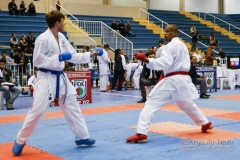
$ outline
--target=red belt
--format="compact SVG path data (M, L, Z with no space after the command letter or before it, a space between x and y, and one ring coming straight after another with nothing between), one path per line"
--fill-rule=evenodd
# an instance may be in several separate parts
M180 71L175 71L177 72L172 72L165 75L165 77L169 77L175 75L189 75L189 73L188 72Z

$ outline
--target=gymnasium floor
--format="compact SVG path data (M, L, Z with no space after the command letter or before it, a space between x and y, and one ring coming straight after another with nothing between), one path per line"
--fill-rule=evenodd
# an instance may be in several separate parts
M80 105L84 114L91 137L96 139L96 144L91 147L76 147L74 141L73 136L61 112L59 107L49 107L47 112L41 121L37 129L28 141L20 157L14 157L11 152L11 148L16 137L18 131L22 125L25 115L33 101L32 97L19 97L15 103L15 110L10 111L4 110L0 110L0 160L7 160L11 159L15 160L56 160L61 159L78 160L158 160L200 160L204 159L219 160L239 160L240 144L240 89L230 90L225 90L211 93L211 99L197 99L195 102L214 125L214 127L209 133L200 133L200 127L196 127L189 117L184 114L177 108L175 104L168 104L163 107L156 113L152 123L148 137L148 143L142 144L129 144L125 143L125 138L134 134L139 114L143 105L136 103L140 98L140 91L135 90L131 90L119 92L109 92L103 93L96 90L92 90L93 100L93 104Z

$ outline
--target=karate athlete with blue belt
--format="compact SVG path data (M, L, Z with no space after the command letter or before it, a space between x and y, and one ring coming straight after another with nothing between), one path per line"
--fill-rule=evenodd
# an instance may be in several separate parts
M76 91L68 79L66 75L63 71L64 67L64 60L73 63L83 63L90 62L90 57L92 56L101 55L103 51L101 49L97 49L92 52L83 53L77 53L76 51L62 33L64 26L64 22L65 16L61 13L56 11L52 11L46 14L46 21L49 28L36 39L33 57L33 65L39 69L37 75L38 79L35 85L34 96L34 101L32 107L28 113L22 127L18 133L17 138L12 149L13 155L19 156L23 149L26 142L36 128L41 118L45 113L47 108L52 100L59 104L63 112L67 122L73 133L75 137L75 141L76 145L86 145L90 146L94 144L95 140L90 138L86 124L83 115L80 110L79 105L76 98Z

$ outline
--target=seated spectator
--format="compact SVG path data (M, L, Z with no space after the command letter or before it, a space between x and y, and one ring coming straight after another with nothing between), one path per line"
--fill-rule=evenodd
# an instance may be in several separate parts
M30 77L26 71L26 69L28 62L28 58L22 53L21 49L16 49L16 55L14 57L14 63L19 64L19 77L21 86L23 86L23 82L22 80L23 74L27 74L28 79Z
M116 31L119 32L118 29L118 27L115 20L114 19L111 25L111 28Z
M33 95L34 89L35 84L37 80L37 74L38 70L36 67L34 70L34 75L31 76L28 80L28 85L30 92L31 95Z
M13 15L13 11L14 12L16 16L17 15L19 14L19 10L17 8L17 4L16 6L15 0L12 0L11 3L10 1L8 5L9 15Z
M33 32L29 32L29 34L27 38L28 44L30 47L34 49L35 43L35 38L33 34Z
M119 22L118 27L119 33L123 36L127 35L126 34L126 32L125 25L123 24L123 20L120 20L120 24Z
M5 59L7 64L9 63L13 63L15 61L13 59L8 56L7 57L7 52L6 51L2 51L2 57L1 55L0 59Z
M23 52L28 45L28 42L26 38L26 35L24 34L23 33L19 41L19 47L20 47Z
M197 64L200 65L202 64L202 57L200 53L199 55L199 50L195 50L195 52L191 55L197 58Z
M209 98L210 95L206 94L207 88L206 81L203 74L202 76L201 74L201 76L197 74L196 69L197 64L198 66L197 62L197 58L193 56L190 57L191 63L191 67L189 73L190 76L192 80L193 84L198 85L196 84L200 84L200 98L205 98L205 99Z
M33 2L32 1L29 5L28 11L27 11L29 16L33 15L36 16L36 10L35 6Z
M0 91L4 92L4 95L6 102L5 106L7 110L12 110L14 109L13 104L15 100L18 96L20 92L21 92L19 88L18 88L14 85L7 84L3 84L4 82L8 82L11 83L12 74L11 70L7 69L6 66L6 59L0 59Z
M64 70L65 72L70 71L75 71L73 67L70 66L68 61L65 61L65 65Z
M209 41L211 45L215 43L217 47L218 41L216 39L215 34L214 36L214 32L212 32L209 38Z
M25 15L26 8L25 5L24 1L21 1L20 7L19 11L20 9L20 13L21 15Z
M129 21L128 20L126 27L126 35L134 37L136 37L136 34L133 34L132 31L131 26Z
M193 36L195 31L196 32L197 32L196 28L193 24L192 27L190 29L190 35L192 35Z
M14 32L11 36L10 41L10 47L13 48L18 48L19 42L17 38L15 33Z
M151 70L146 67L146 63L144 63L142 72L140 76L140 87L142 99L138 101L138 103L142 103L146 102L147 93L146 92L145 86L149 86L156 85L158 82L160 77L160 73L159 71ZM156 55L154 51L152 51L148 53L148 58L156 58Z

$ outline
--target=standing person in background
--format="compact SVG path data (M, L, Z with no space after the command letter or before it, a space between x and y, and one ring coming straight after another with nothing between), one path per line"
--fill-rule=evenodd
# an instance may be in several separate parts
M192 41L191 52L194 52L196 50L198 42L198 33L196 32L194 32L192 36Z
M36 128L40 120L46 111L47 108L54 99L55 105L59 105L63 112L67 122L73 133L75 138L75 144L78 146L82 145L86 145L90 146L94 144L95 140L89 138L89 135L85 120L81 111L80 112L79 104L76 98L76 90L67 77L63 70L64 68L64 61L68 61L74 63L90 62L90 57L97 54L101 50L97 51L96 50L91 53L89 52L82 54L77 52L62 33L64 28L64 22L65 16L60 12L56 11L52 11L46 14L46 21L49 28L36 39L35 47L33 57L33 62L34 66L38 68L37 78L38 78L37 82L35 85L34 98L33 105L27 115L22 127L18 133L17 138L12 149L12 151L15 156L19 156L21 154L26 142Z
M103 48L104 48L103 53L103 55L101 56L97 56L99 64L99 68L100 82L100 90L101 92L105 92L107 91L107 87L109 78L110 71L109 69L110 57L109 59L108 54L107 50L108 51L110 46L107 44L105 44Z
M143 62L146 62L146 66L150 69L157 70L164 70L165 78L158 82L152 90L149 95L144 107L141 112L138 122L136 134L126 139L126 142L139 143L147 142L147 137L148 129L150 125L155 113L165 104L171 101L175 101L179 108L183 110L196 124L202 126L202 132L206 132L207 130L212 129L212 124L203 114L192 100L198 98L198 92L191 79L187 72L190 70L190 60L188 50L185 44L179 39L178 34L178 28L175 24L171 24L166 26L165 30L165 39L169 42L163 50L161 57L156 59L152 58L148 58L142 53L138 53L136 57Z
M115 52L115 57L114 61L115 59L114 73L112 85L111 90L113 92L116 86L117 81L118 79L118 85L117 89L118 91L122 91L122 85L124 78L124 72L126 65L126 61L124 55L121 54L121 50L120 49L116 49Z
M196 32L197 32L196 28L193 24L192 27L190 29L190 35L193 36L195 31Z
M61 7L60 1L57 1L56 7L57 11L59 11L60 13Z
M216 60L215 56L214 55L213 50L216 46L216 43L213 43L213 45L212 43L210 47L209 45L204 53L205 55L205 62L206 66L213 66L214 62L214 60Z

